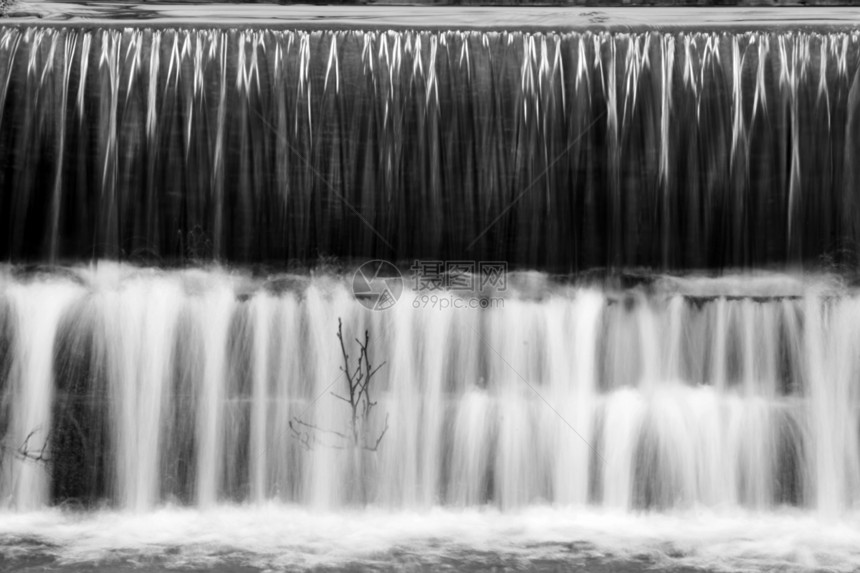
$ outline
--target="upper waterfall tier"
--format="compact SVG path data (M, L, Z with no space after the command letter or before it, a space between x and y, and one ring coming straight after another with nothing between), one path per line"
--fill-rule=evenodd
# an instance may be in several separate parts
M860 236L859 162L860 38L854 31L668 32L332 31L38 27L0 27L0 210L0 257L13 261L112 258L170 262L212 259L242 263L308 261L330 256L353 258L506 260L513 265L558 271L639 266L668 269L855 264Z

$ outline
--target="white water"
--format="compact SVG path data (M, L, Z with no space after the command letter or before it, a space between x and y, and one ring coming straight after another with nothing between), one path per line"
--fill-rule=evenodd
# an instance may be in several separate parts
M212 510L165 508L141 514L101 512L84 516L55 510L6 515L0 521L0 535L6 553L33 552L33 540L50 544L37 550L55 557L74 572L76 563L99 564L105 572L116 562L158 563L175 568L211 567L225 563L250 565L269 570L351 565L363 568L446 564L460 570L496 563L526 569L548 563L567 568L587 562L610 565L606 570L638 570L636 564L662 569L681 566L700 567L715 571L856 571L860 565L860 516L855 515L827 523L797 510L771 513L692 511L649 514L607 511L584 507L551 508L539 506L506 513L493 508L411 510L392 512L374 508L359 511L319 512L293 506L268 504L250 507L223 506Z
M0 534L10 548L20 536L46 540L63 559L83 560L121 550L158 553L170 545L184 547L170 559L210 559L221 550L242 553L245 560L297 565L360 561L403 548L425 555L487 550L538 559L543 551L572 551L556 544L590 542L596 552L624 560L645 553L653 559L718 568L794 566L850 569L860 565L858 390L860 372L860 305L856 292L833 277L748 276L718 279L664 279L627 291L567 286L540 274L514 275L498 309L415 308L415 294L407 289L394 309L373 313L352 298L345 279L329 276L258 279L220 269L164 271L101 263L48 274L0 273L3 329L10 352L0 358L5 436L2 462ZM342 317L347 342L368 328L373 363L386 362L374 384L378 406L372 424L378 433L387 414L390 428L377 452L360 455L322 445L307 449L291 435L288 422L297 418L323 428L346 432L348 408L331 393L344 393L336 331ZM22 458L16 451L32 430L31 449L73 426L56 418L72 386L91 397L75 414L74 432L89 437L70 446L105 464L68 463L70 452L50 451L55 466ZM118 510L79 514L43 508L64 501L112 505ZM74 379L72 364L92 363L91 378ZM104 484L87 494L74 480L75 475ZM100 418L107 422L104 445L93 446Z

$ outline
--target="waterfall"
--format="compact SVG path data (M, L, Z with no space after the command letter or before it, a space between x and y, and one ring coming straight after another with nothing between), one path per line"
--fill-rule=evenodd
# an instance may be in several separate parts
M824 268L856 265L858 207L852 191L857 183L857 31L569 32L296 30L175 28L0 27L0 160L6 167L0 180L0 216L8 231L0 236L0 257L20 261L64 261L107 257L149 264L185 264L214 259L239 263L302 264L328 257L406 261L416 258L503 260L515 265L563 272L639 266L665 270L801 265Z
M202 507L229 500L257 502L276 500L332 509L355 504L364 490L372 503L395 508L489 504L511 509L537 503L608 506L622 509L709 506L773 508L787 503L831 513L855 506L860 485L856 376L860 375L860 310L854 289L832 278L661 279L651 285L618 290L564 283L542 274L519 282L494 310L414 308L410 289L390 311L372 312L353 299L343 279L335 275L272 281L215 268L163 271L105 263L46 274L5 271L0 279L6 371L1 398L8 415L0 492L5 505L24 508L73 500L141 510L172 500ZM342 318L347 341L368 329L373 363L387 362L378 375L378 408L390 417L390 427L370 467L355 475L347 449L306 446L290 434L289 421L297 418L336 431L347 431L348 407L332 394L343 394L336 319ZM12 450L34 430L29 446L36 449L54 430L63 431L64 448L50 465L25 463Z
M16 567L43 553L62 566L215 568L543 568L621 569L860 569L860 288L858 282L860 150L860 12L818 12L807 27L798 12L772 25L714 14L695 24L634 22L635 10L603 26L602 14L579 13L577 24L553 31L536 8L508 30L494 29L514 17L442 30L460 14L492 14L459 7L431 26L410 25L431 6L372 23L348 10L342 21L304 7L263 24L269 7L220 6L210 21L185 16L204 7L133 6L111 21L116 6L75 6L62 21L63 3L27 1L3 8L0 39L0 562Z

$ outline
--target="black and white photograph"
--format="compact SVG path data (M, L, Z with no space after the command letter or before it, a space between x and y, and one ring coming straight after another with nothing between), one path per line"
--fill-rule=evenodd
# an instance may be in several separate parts
M0 0L0 573L553 572L600 573L860 572L860 3L845 0L171 0Z

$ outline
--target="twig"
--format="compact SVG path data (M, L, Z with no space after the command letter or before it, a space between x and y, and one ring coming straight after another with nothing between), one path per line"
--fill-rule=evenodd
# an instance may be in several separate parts
M370 344L369 330L365 330L363 341L358 338L354 339L359 347L359 353L355 368L350 367L350 357L344 340L342 320L338 318L337 338L340 344L343 363L339 368L345 377L346 390L343 394L330 392L333 397L346 403L350 408L350 423L348 432L340 432L322 428L295 417L289 423L290 429L296 439L307 448L322 442L317 434L333 436L345 443L338 445L328 445L340 449L359 448L369 451L376 451L389 428L387 414L383 429L370 446L371 439L367 435L371 427L370 418L373 409L378 403L371 399L371 384L374 377L387 362L383 362L374 369L371 363L368 348Z
M384 427L382 431L378 437L373 447L369 447L365 445L365 449L369 451L377 451L378 448L382 440L389 428L388 420L390 416L386 415Z
M293 422L297 425L302 426L314 431L335 435L341 438L348 438L345 434L341 433L334 430L325 429L312 424L307 423L297 418L294 418L288 423L292 430Z
M47 436L40 450L30 450L29 445L30 441L39 430L39 427L30 432L19 446L12 448L6 444L0 443L0 451L12 451L13 454L20 459L42 463L50 463L50 458L49 453L50 431Z

